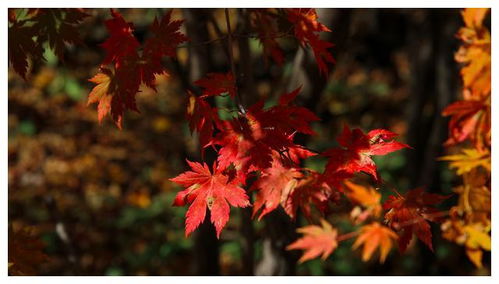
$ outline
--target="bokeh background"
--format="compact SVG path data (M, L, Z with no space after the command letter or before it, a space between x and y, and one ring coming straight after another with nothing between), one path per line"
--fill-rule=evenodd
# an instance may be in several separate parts
M105 53L99 46L107 36L104 21L110 17L109 9L89 9L90 15L79 28L84 45L68 46L63 63L47 48L45 52L46 62L34 66L27 82L9 68L8 122L9 136L9 248L17 246L26 253L27 274L48 275L251 275L266 272L265 256L269 230L267 220L256 221L248 228L248 211L231 208L231 219L218 242L209 227L204 226L192 237L184 238L184 216L186 209L170 206L179 188L167 180L185 170L185 158L199 160L199 147L196 137L190 134L185 118L186 90L194 81L208 72L225 72L229 70L224 51L224 41L218 41L212 25L204 25L208 16L225 28L223 9L175 9L172 17L186 19L183 30L192 40L179 48L177 60L164 60L171 76L158 78L158 93L144 87L137 97L140 114L127 112L121 132L108 118L98 125L96 105L86 106L87 95L94 85L88 81L97 71ZM435 160L444 154L442 144L447 136L447 120L440 115L441 110L460 96L459 66L453 60L459 44L454 35L462 24L459 9L318 9L319 20L333 30L323 37L336 44L332 50L336 63L327 77L319 76L311 51L300 49L292 38L279 39L287 57L283 66L263 62L261 45L256 38L239 38L235 48L236 65L252 71L252 82L245 87L247 104L263 98L274 101L278 95L303 84L303 90L296 102L314 111L322 120L313 125L318 134L313 137L298 137L301 143L320 151L336 145L335 138L345 123L364 129L385 128L400 134L400 139L415 148L375 158L382 178L402 192L422 185L433 193L448 194L459 181L444 163ZM357 251L350 250L351 242L345 242L326 261L316 260L297 265L298 253L287 253L281 272L294 275L481 275L490 273L490 253L485 255L485 268L477 271L467 259L463 248L442 239L438 225L432 225L435 251L431 252L418 241L404 256L393 250L383 266L374 259L366 263L362 262ZM169 9L119 9L126 20L134 23L139 40L144 39L155 16L160 17ZM305 165L320 171L326 159L310 158ZM215 103L221 107L231 107L227 99L217 98ZM455 196L441 205L443 211L456 203ZM231 10L232 19L237 30L239 11ZM299 219L289 230L306 224L305 220ZM282 218L278 211L271 218Z

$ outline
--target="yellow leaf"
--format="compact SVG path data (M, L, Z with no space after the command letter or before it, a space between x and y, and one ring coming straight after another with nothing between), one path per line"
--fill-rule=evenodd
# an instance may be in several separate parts
M488 174L473 171L464 175L464 180L463 185L456 188L455 191L459 196L458 204L456 208L460 214L466 213L472 215L476 220L478 212L486 216L490 215L491 205L491 197L490 188L487 186ZM490 216L486 218L490 221Z
M476 99L482 99L490 95L491 77L491 40L490 33L482 23L489 9L483 8L474 9L470 8L463 11L462 15L466 26L461 28L457 35L464 42L455 56L456 61L468 65L461 68L461 75L463 80L464 90L469 90L471 95Z
M472 170L481 166L489 171L491 170L491 159L489 150L479 151L473 148L463 149L461 154L452 155L444 156L439 159L445 161L450 161L449 167L457 170L457 175L462 175L471 171Z
M478 249L471 249L467 248L466 251L466 253L470 261L478 268L482 268L482 257L483 253L482 250Z
M489 234L487 232L490 230L487 228L483 228L483 226L479 225L469 225L464 227L464 230L468 237L466 242L466 246L471 249L478 249L480 248L489 251L491 250L491 239Z

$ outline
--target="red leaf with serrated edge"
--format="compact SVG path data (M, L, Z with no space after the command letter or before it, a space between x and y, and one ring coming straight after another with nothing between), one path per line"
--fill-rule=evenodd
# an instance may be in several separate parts
M134 28L132 23L126 22L119 12L117 12L111 9L111 13L114 18L104 21L110 35L108 39L100 45L108 52L104 60L103 59L103 64L115 63L119 63L123 58L128 56L137 57L137 50L140 45L133 33Z
M249 9L250 13L251 21L251 26L257 33L258 38L260 42L263 47L263 53L265 57L265 63L268 63L268 57L272 58L278 65L282 65L284 62L284 55L282 50L276 40L279 35L278 25L275 16L268 11L272 9Z
M334 47L334 44L320 39L318 36L309 38L308 43L311 47L319 69L322 74L326 74L330 71L326 63L334 63L336 62L334 58L328 49Z
M195 130L199 133L199 140L202 147L206 146L210 141L213 137L214 125L219 122L219 120L216 108L212 108L204 99L197 96L188 91L188 105L186 114L191 132Z
M212 145L217 145L222 147L218 150L218 161L221 168L226 168L233 164L240 173L244 180L247 173L271 167L273 150L272 145L265 144L265 139L267 134L256 120L252 119L250 113L243 117L239 117L229 121L222 121L218 127L221 131L210 142L207 146ZM292 145L289 139L287 144Z
M12 26L9 26L8 31L9 35L8 44L9 62L12 66L15 72L19 74L22 78L26 80L26 75L28 72L28 58L31 58L32 61L37 62L43 59L43 49L42 44L38 42L34 39L38 32L31 27L29 27L18 22L14 22Z
M306 175L297 182L296 186L286 188L287 190L283 192L283 196L282 199L284 202L283 206L287 214L293 219L295 219L298 208L299 208L306 218L310 220L312 219L312 204L322 213L326 213L328 202L333 201L337 201L340 197L339 192L335 191L326 183L322 180L320 174L311 170L306 170Z
M46 42L60 60L64 60L64 52L66 44L74 44L81 43L77 27L88 15L81 9L68 9L64 8L58 9L44 9L29 9L26 19L18 21L15 15L15 9L9 9L9 21L12 25L9 28L9 39L8 43L9 55L9 62L17 73L25 79L28 71L28 57L34 62L43 61L43 46Z
M156 91L155 79L157 75L168 73L161 63L162 56L176 56L175 51L178 44L188 40L185 36L178 31L183 21L171 21L171 11L164 16L161 21L155 20L151 27L152 35L154 36L145 41L141 55L138 52L140 44L133 34L133 24L125 21L121 14L111 9L112 19L107 20L105 23L110 35L108 39L101 45L107 52L107 54L102 64L113 64L114 70L112 77L112 89L107 93L113 97L106 96L106 106L110 104L110 110L106 112L102 111L99 112L99 122L102 118L102 113L110 113L117 126L121 128L123 117L125 110L129 110L138 111L135 97L142 83Z
M377 155L384 155L405 148L411 148L408 145L392 140L398 135L387 130L380 129L372 130L366 135L359 129L355 129L351 130L346 124L343 131L337 140L341 147L331 148L322 154L329 158L324 175L326 180L333 186L337 187L340 181L345 178L349 178L353 174L359 172L364 172L371 175L376 181L380 180L378 175L376 165L370 156Z
M83 9L36 9L34 17L30 21L34 21L33 29L37 31L38 35L37 42L43 42L47 41L50 48L52 49L59 59L63 60L64 56L63 56L66 43L71 44L81 43L77 26L80 23L89 15L84 12Z
M263 101L252 106L249 111L262 126L264 129L277 130L287 136L292 135L297 132L310 135L314 135L315 133L310 126L311 121L312 122L321 120L316 115L309 110L303 107L293 106L292 103L301 90L301 86L291 92L282 94L279 99L278 104L268 109L263 110Z
M290 99L284 99L281 104L265 110L263 108L263 102L258 103L248 109L245 115L229 121L222 121L217 128L222 131L217 134L207 146L212 145L222 146L218 152L218 160L220 167L225 168L233 164L237 170L241 171L243 176L253 171L262 170L271 167L272 158L275 151L280 154L283 163L287 163L292 165L297 164L299 160L314 154L298 145L293 143L294 133L299 132L308 134L313 132L309 125L310 121L319 119L306 109L289 105Z
M171 17L172 9L162 17L161 21L159 21L155 18L150 30L152 32L153 36L147 39L144 44L143 57L153 59L160 59L164 56L172 57L176 57L178 45L189 40L187 37L179 31L180 28L184 21L180 20L171 21Z
M218 239L223 228L229 220L230 209L229 205L236 207L245 207L250 206L249 199L244 189L239 186L237 180L231 179L214 163L212 173L207 164L203 164L187 161L192 170L185 172L169 180L187 188L178 193L174 201L174 206L183 206L190 203L190 206L186 214L186 236L190 235L205 219L207 207L211 212L211 222L214 224L217 234Z
M394 229L399 235L399 247L402 252L405 251L414 234L433 251L431 237L432 237L430 225L427 221L439 222L444 215L432 206L441 202L449 197L425 192L421 187L410 191L404 196L390 196L383 206L384 210L389 210L385 215L385 219L390 227Z
M490 105L487 105L485 101L467 100L461 100L453 103L445 108L442 113L445 116L451 116L449 124L449 137L445 144L445 145L450 146L464 141L469 138L477 148L483 148L488 145L487 141L490 136L491 119L490 112Z
M296 230L300 233L304 234L304 236L286 247L287 250L304 250L305 252L299 260L300 263L313 259L320 256L324 260L335 250L338 244L337 238L338 234L337 230L330 225L327 221L321 219L321 226L313 225L303 227Z
M98 97L105 101L105 109L103 105L99 104L98 111L99 121L101 121L104 116L109 113L117 126L121 129L124 112L128 109L138 112L135 99L140 83L137 79L136 73L133 69L127 68L122 68L116 69L114 75L109 69L101 68L101 72L88 81L98 84L92 91L89 96L88 104L97 102L96 97ZM103 95L96 96L94 92L97 92Z
M288 21L293 24L295 35L302 45L309 44L313 51L321 74L328 74L328 68L325 62L334 63L335 61L328 49L334 46L333 44L320 39L317 33L322 32L330 32L330 29L318 21L318 17L315 9L309 8L295 8L291 9L286 9Z
M272 167L264 170L261 175L252 186L252 189L257 191L253 209L253 218L261 209L261 212L258 218L260 221L261 218L275 209L282 203L284 203L283 197L283 193L291 191L297 184L297 179L303 176L299 169L286 167L281 164L281 163L277 156L272 162Z
M202 95L203 96L215 96L220 95L223 93L228 93L233 99L236 94L236 88L234 78L231 72L225 74L223 73L209 73L205 77L194 82L194 85L198 86L204 89Z

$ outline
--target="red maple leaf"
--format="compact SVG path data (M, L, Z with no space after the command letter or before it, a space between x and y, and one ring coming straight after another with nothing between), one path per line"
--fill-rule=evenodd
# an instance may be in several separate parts
M284 211L293 219L295 219L298 208L300 208L306 218L311 220L312 216L312 204L322 213L326 213L328 202L339 200L339 192L335 191L322 179L320 173L307 169L306 172L302 178L298 180L295 186L286 188L287 190L283 192L283 198L282 196Z
M214 127L215 123L220 123L219 120L216 108L213 108L202 98L194 95L192 92L188 91L188 105L186 114L191 132L195 130L199 133L199 138L200 144L203 148L208 144L213 137Z
M214 137L207 146L214 145L218 145L222 147L218 150L218 157L219 167L226 168L232 164L240 171L244 174L257 170L267 168L271 166L272 156L272 149L262 141L265 135L257 121L253 120L250 121L249 114L229 121L222 121L219 126L221 132Z
M207 164L203 164L187 161L192 170L185 172L170 180L187 188L177 194L173 204L175 206L183 206L190 204L189 208L186 214L186 230L185 232L186 236L190 235L205 219L207 207L211 212L211 221L215 226L218 238L229 219L230 208L229 205L236 207L245 207L250 206L249 199L244 189L239 186L236 179L231 179L217 166L216 161L213 165L213 174L210 170Z
M482 148L489 145L485 142L487 137L490 137L490 127L491 123L490 112L490 105L483 101L471 100L461 100L453 103L445 108L442 113L445 116L451 116L449 124L449 138L444 144L448 146L457 144L462 142L469 138L477 148Z
M194 82L194 85L198 86L204 89L202 96L215 96L220 95L223 93L228 93L233 99L236 94L236 88L234 78L231 72L225 74L223 73L209 73L205 77Z
M326 63L327 62L331 63L335 63L335 60L331 53L327 50L335 45L331 43L323 40L322 40L317 36L309 38L308 43L311 47L319 69L323 74L328 74L328 67Z
M156 18L150 28L153 37L148 38L143 45L143 51L137 67L140 73L141 81L149 87L156 91L155 84L155 79L156 75L164 74L168 74L167 70L162 66L161 61L162 57L166 56L171 57L176 57L178 45L189 40L187 37L179 31L180 27L184 20L179 20L171 21L171 16L172 10L171 10L164 15L160 21Z
M138 112L135 99L135 95L138 90L139 84L133 79L135 78L130 69L117 69L115 73L106 68L101 68L101 72L96 75L88 81L98 84L92 89L87 102L88 105L99 101L98 110L98 114L99 122L101 122L104 116L110 113L113 120L117 126L121 129L122 125L122 120L125 110L128 109Z
M31 27L25 26L23 22L19 22L15 21L8 29L9 36L8 41L9 62L17 73L26 80L26 75L28 72L28 57L34 62L37 62L43 59L43 49L42 44L36 41L37 31Z
M278 43L276 39L279 35L278 25L277 24L275 15L271 14L269 11L273 9L265 9L261 8L259 9L249 9L251 18L251 25L253 29L257 32L258 38L260 42L263 47L263 53L265 57L265 63L269 64L268 63L268 57L271 57L278 65L282 65L284 62L284 56L283 52Z
M399 235L399 247L402 252L405 251L414 234L433 251L431 238L432 236L429 223L427 221L439 222L444 215L435 208L431 206L441 202L449 197L425 192L422 188L411 190L404 196L389 196L388 200L383 204L383 208L388 211L385 215L385 219L390 227L394 229Z
M155 59L160 59L164 56L172 57L176 57L178 45L189 40L187 37L179 31L184 21L180 20L171 21L171 15L173 10L171 10L165 14L159 22L156 17L150 29L152 36L145 41L143 51L143 57Z
M299 178L303 176L299 169L291 167L284 167L277 156L272 162L272 167L266 169L262 171L261 175L252 186L252 189L257 191L253 209L253 218L261 209L261 212L258 218L259 220L264 216L277 208L279 205L284 203L285 199L284 193L291 191L296 187Z
M314 53L320 72L324 74L328 74L328 69L326 62L334 63L335 61L328 49L334 46L333 44L320 39L317 33L322 32L330 32L330 29L318 21L318 17L315 9L309 8L295 8L291 9L286 9L288 21L293 24L295 36L303 46L307 44L311 47Z
M178 31L183 21L171 21L171 11L164 16L161 21L155 20L151 27L153 37L147 39L143 47L142 54L139 56L139 49L140 45L133 33L133 23L129 23L125 21L121 14L111 9L112 19L106 20L105 24L109 32L110 36L101 46L106 50L107 54L102 63L103 65L112 63L114 68L111 84L106 96L99 96L107 99L101 106L110 106L108 110L104 112L104 108L100 108L101 104L99 104L99 121L103 118L102 114L111 113L112 118L118 127L121 128L122 120L125 110L129 110L138 111L135 97L142 83L156 91L155 79L157 75L167 73L167 70L162 66L161 62L162 56L175 56L175 50L178 44L187 40L185 36ZM89 103L96 102L94 98L89 98ZM96 80L90 79L91 83ZM102 90L102 86L97 89Z
M34 62L43 61L43 44L47 43L61 61L64 59L63 55L66 44L74 44L81 43L77 27L88 15L81 9L47 9L29 9L26 20L17 20L15 12L18 9L9 9L9 23L10 21L8 46L9 52L9 61L16 72L25 79L28 70L28 57Z
M293 106L292 103L297 96L301 92L301 87L298 88L289 93L285 93L281 95L276 106L264 110L263 108L264 102L262 101L252 106L249 111L260 123L264 129L279 131L286 136L292 135L297 132L309 135L313 135L316 133L310 128L310 123L321 120L312 112L304 107Z
M106 50L107 54L103 61L103 64L108 64L113 62L119 64L122 59L128 56L137 57L137 50L140 45L133 33L134 28L133 23L126 22L119 12L117 12L111 9L112 18L104 21L109 33L109 37L101 46Z
M309 111L301 107L290 106L290 102L296 95L298 91L282 95L279 105L263 110L263 102L258 103L248 109L245 115L241 116L229 121L224 121L219 125L220 133L216 135L208 145L216 145L221 146L218 157L219 165L224 169L233 163L238 170L242 171L243 175L253 171L262 170L271 167L274 151L278 153L281 158L287 160L282 163L297 164L299 160L314 154L298 145L294 144L293 140L295 133L299 132L307 134L314 133L309 125L310 121L319 119Z
M60 59L63 60L63 55L66 43L73 44L81 43L77 26L80 23L89 15L84 12L83 9L35 9L30 12L36 15L29 21L34 21L33 29L37 31L38 35L37 42L43 42L47 41L49 46Z
M332 148L323 153L323 155L329 157L325 172L325 178L333 186L338 187L339 182L357 172L364 172L373 176L376 181L380 180L378 175L376 165L370 156L377 155L384 155L405 148L409 148L411 146L392 140L398 135L387 130L381 129L372 130L366 135L359 129L350 130L349 125L345 125L343 131L337 139L341 147Z

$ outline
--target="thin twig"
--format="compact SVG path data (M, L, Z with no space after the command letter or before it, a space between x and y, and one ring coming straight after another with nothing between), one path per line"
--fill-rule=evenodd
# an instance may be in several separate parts
M214 42L221 41L226 39L226 36L223 36L221 37L209 40L203 42L195 43L189 43L177 46L177 48L185 48L199 46L210 44Z
M239 110L243 115L247 112L242 104L242 102L237 86L238 88L238 83L236 70L234 61L233 56L233 49L232 32L230 24L230 19L229 15L228 8L225 8L224 11L225 11L225 15L228 34L228 48L229 60L231 71L234 77L235 83L235 94L236 92L235 98L237 106Z

